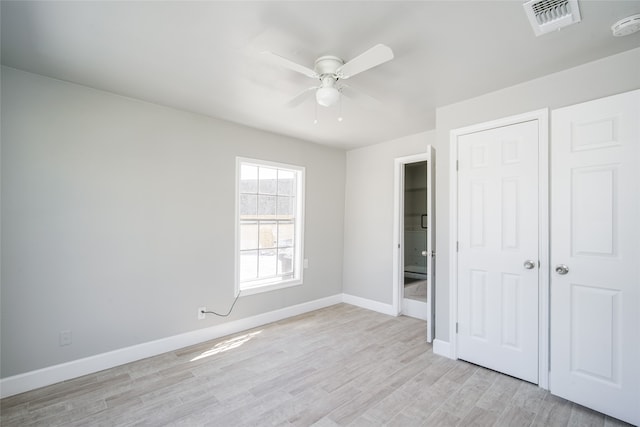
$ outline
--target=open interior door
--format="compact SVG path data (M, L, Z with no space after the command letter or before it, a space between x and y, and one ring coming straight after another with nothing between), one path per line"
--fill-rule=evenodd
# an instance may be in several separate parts
M435 337L435 258L436 254L435 249L435 175L435 151L432 146L428 146L427 175L427 217L426 215L427 229L426 235L427 241L426 247L427 265L427 342L431 343Z

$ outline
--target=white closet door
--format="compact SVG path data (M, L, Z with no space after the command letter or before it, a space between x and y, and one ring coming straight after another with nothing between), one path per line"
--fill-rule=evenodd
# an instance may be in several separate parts
M640 425L640 90L552 111L551 262L551 355L550 388L552 393L620 419Z
M458 141L458 292L457 357L538 384L538 277L539 273L538 252L538 121L534 120L459 136Z

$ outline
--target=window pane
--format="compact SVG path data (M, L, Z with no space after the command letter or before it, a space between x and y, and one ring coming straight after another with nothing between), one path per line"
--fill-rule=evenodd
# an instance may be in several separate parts
M240 175L240 193L257 193L258 185L258 167L254 166L242 165Z
M248 280L252 280L257 278L258 265L258 251L244 251L240 253L240 281L243 282Z
M286 249L280 249L278 252L278 274L280 275L289 274L293 273L293 251L291 247Z
M292 219L294 215L295 203L295 198L289 197L277 196L277 211L278 219Z
M258 215L263 219L274 219L276 212L276 196L268 196L258 195Z
M263 278L274 277L277 271L277 251L274 249L270 250L261 250L259 256L258 266L259 272L259 278Z
M257 216L257 204L258 196L254 195L244 194L240 194L240 215L242 220L248 217L253 217Z
M293 171L278 170L278 195L293 195L295 190L295 175Z
M277 170L275 169L260 167L259 170L259 193L264 194L276 194L277 188Z
M248 223L241 223L240 228L240 250L253 249L258 249L258 222L250 222Z
M282 168L258 160L240 159L236 185L238 189L237 199L238 207L237 229L238 237L236 258L239 270L237 274L240 289L257 289L264 286L266 291L273 285L294 279L291 284L300 284L302 268L297 254L303 249L297 246L303 218L298 202L302 200L298 198L298 190L299 182L303 182L304 172L298 170L296 166L282 165Z
M289 223L290 222L280 222L278 232L278 247L290 247L294 246L295 230L293 222Z
M259 229L260 240L259 245L260 248L275 248L277 240L277 223L267 223L261 222Z

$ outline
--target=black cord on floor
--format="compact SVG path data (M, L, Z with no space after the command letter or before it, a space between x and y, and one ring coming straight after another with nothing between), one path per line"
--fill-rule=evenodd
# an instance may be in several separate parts
M201 311L202 313L207 314L213 314L220 317L225 317L229 316L233 309L240 295L240 293L239 291L237 296L236 296L234 301L229 310L226 314L222 314L212 311Z

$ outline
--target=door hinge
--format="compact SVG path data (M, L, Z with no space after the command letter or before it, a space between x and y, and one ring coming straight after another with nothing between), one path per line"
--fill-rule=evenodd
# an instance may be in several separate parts
M460 242L456 241L456 252L460 251L459 250L459 243Z
M457 335L458 332L458 322L456 322L455 329Z
M459 171L459 162L460 161L456 160L456 171Z

